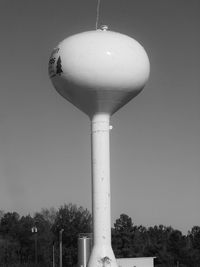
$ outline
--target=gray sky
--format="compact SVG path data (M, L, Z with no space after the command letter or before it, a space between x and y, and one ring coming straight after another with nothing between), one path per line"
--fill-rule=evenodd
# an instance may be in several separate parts
M112 222L123 212L132 217L134 223L149 226L157 224L170 225L185 232L195 225L200 225L199 205L200 201L200 89L200 56L199 52L200 42L199 28L200 24L200 0L101 0L100 23L109 25L110 30L121 32L134 38L142 44L149 55L151 66L151 77L143 92L119 111L112 117L111 148ZM1 53L0 76L0 209L7 211L16 211L22 214L32 213L43 208L56 207L69 202L80 205L91 210L90 145L90 127L89 118L61 97L53 88L47 74L47 66L51 51L63 39L73 34L94 29L95 25L97 1L91 0L41 0L17 0L0 0L0 31L1 35L0 48Z

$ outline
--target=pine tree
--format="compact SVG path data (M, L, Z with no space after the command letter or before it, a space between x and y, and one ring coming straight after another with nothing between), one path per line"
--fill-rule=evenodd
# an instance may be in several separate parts
M62 75L60 74L63 72L61 62L61 60L60 55L57 61L56 70L56 74Z

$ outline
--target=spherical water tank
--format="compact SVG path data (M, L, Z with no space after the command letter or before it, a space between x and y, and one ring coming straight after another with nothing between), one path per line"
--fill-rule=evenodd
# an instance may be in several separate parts
M53 84L58 92L65 98L91 117L96 113L108 113L111 115L139 93L145 85L148 79L150 70L149 59L143 47L134 39L122 34L116 32L101 30L97 30L80 33L69 37L62 41L53 51L49 61L49 74Z

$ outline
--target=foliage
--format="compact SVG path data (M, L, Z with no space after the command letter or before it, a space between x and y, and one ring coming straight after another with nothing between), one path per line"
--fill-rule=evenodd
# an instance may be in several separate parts
M114 251L115 251L116 257L120 258L125 257L131 257L133 253L133 229L134 231L132 220L128 215L122 214L121 214L119 219L117 219L115 224L114 225L114 229L112 229L112 243Z
M53 250L53 246L54 244L55 258L58 267L59 259L59 231L64 228L63 237L63 266L72 266L75 264L77 257L77 238L79 233L90 232L91 230L91 215L87 209L70 204L61 207L58 211L53 208L47 209L43 209L32 217L29 215L20 217L18 213L15 212L11 213L4 213L0 219L0 266L24 266L29 267L34 266L35 258L35 240L37 240L37 251L38 267L41 265L43 267L52 266ZM30 229L34 226L37 227L37 233L32 233Z
M77 238L80 233L90 233L92 220L91 215L87 209L71 204L65 204L57 210L53 208L47 209L43 209L32 217L29 215L20 217L19 213L13 212L6 212L1 211L0 216L0 266L19 267L33 267L35 260L35 243L37 240L38 267L45 267L52 266L52 259L53 245L56 264L55 267L59 266L59 234L61 229L63 229L62 235L63 253L63 266L69 267L74 266L77 262ZM160 267L200 267L200 226L195 226L189 231L187 235L183 235L180 231L172 228L161 225L147 228L141 225L135 225L130 217L125 214L121 214L114 224L112 231L112 244L114 252L117 258L124 257L139 257L152 256L156 257L155 262L155 266ZM34 226L37 227L38 233L32 233L30 229Z
M65 205L60 208L57 214L52 230L53 233L56 238L56 243L58 243L59 232L62 228L64 230L62 236L64 250L63 251L63 264L67 266L73 266L77 261L77 243L78 235L81 233L87 233L91 232L91 222L92 220L91 215L87 209L86 210L81 207L77 208L77 206L76 205L68 204L70 205Z
M122 214L119 219L117 219L112 230L112 243L113 249L117 258L124 257L142 257L149 256L156 257L155 262L155 266L164 267L173 267L177 266L182 267L195 267L200 266L200 226L194 226L187 236L183 235L179 230L175 230L171 227L166 227L162 225L146 228L142 226L134 226L132 222L131 218L124 214Z

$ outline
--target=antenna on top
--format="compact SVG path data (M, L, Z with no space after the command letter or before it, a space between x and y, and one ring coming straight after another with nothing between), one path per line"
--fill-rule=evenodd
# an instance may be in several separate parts
M101 0L97 0L98 2L97 3L96 16L96 31L98 28L99 19L100 9L100 4Z

